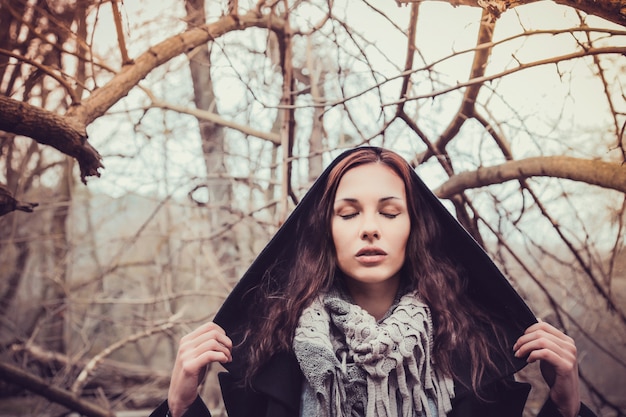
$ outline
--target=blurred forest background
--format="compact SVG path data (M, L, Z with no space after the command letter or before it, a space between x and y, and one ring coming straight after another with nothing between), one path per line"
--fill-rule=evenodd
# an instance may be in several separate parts
M120 416L132 410L150 410L165 398L179 336L211 318L226 295L324 167L344 148L365 144L383 145L402 153L458 219L488 251L538 316L561 328L577 340L584 400L601 416L626 416L626 136L626 0L560 1L263 0L217 1L185 0L0 0L0 416L62 416L71 411L87 416ZM224 415L213 374L201 391L216 417ZM547 391L538 382L526 412L534 416ZM518 378L537 382L538 367L529 365Z

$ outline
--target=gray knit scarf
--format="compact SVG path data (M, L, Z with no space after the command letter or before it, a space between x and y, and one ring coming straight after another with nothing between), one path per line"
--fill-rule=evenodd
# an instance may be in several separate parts
M383 319L377 323L374 317L358 306L350 302L337 289L316 298L312 304L303 311L294 338L293 347L300 366L312 393L307 401L315 404L305 404L301 416L354 417L386 417L391 416L414 417L418 416L443 417L451 410L451 400L454 396L453 380L442 375L433 365L432 354L433 326L429 308L419 297L416 292L409 292L402 296Z

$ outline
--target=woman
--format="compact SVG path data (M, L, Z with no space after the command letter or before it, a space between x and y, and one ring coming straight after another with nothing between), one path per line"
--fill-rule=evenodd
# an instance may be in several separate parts
M541 361L542 372L551 392L539 416L569 417L594 415L580 401L575 345L571 339L547 323L537 323L533 315L480 247L453 218L399 155L381 148L363 147L344 152L327 168L228 297L212 323L205 324L181 339L167 400L151 415L210 416L196 392L208 364L220 361L228 371L219 375L223 398L229 417L392 416L458 417L463 416L521 416L530 386L515 382L511 375L529 362Z

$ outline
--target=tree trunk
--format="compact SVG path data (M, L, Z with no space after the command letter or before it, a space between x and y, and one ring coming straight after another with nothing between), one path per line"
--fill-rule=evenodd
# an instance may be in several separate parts
M208 204L214 206L226 205L230 201L231 191L230 182L224 177L227 172L225 164L225 141L224 128L220 125L204 119L198 119L204 160L206 165L207 178ZM211 66L210 47L206 44L202 44L189 53L189 64L194 92L194 103L198 109L206 110L219 114L211 76ZM206 19L204 5L204 0L186 0L187 22L189 29L204 25ZM212 224L218 224L219 219L215 218Z
M61 353L67 352L66 317L68 312L66 303L67 279L69 256L69 242L66 225L69 214L71 202L71 192L74 182L72 172L73 160L66 157L62 178L56 191L56 199L59 203L54 209L50 229L50 235L54 237L48 265L48 275L44 281L44 289L42 295L42 303L39 337L46 348Z

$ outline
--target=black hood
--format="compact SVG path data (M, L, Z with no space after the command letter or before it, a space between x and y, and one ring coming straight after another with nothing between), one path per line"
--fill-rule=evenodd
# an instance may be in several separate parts
M509 360L501 364L501 376L511 374L522 368L527 362L513 357L512 346L527 327L536 322L535 316L482 248L451 214L412 169L412 184L417 194L422 195L442 227L445 249L451 259L458 263L467 276L467 289L470 297L493 318L498 321L505 332L506 344L511 347ZM232 337L235 345L241 342L236 335L241 333L249 320L247 310L252 298L250 294L260 283L268 267L278 260L283 259L288 260L293 254L294 243L299 223L311 213L316 201L320 199L329 173L338 162L356 150L352 149L342 153L328 166L311 187L284 223L254 261L231 292L215 316L214 321L225 329L226 333ZM229 370L237 365L225 364ZM279 281L276 285L286 285Z

